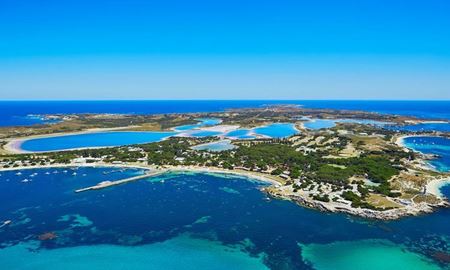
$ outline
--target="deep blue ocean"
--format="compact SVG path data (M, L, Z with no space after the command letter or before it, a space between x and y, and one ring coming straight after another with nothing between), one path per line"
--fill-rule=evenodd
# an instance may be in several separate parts
M131 113L138 114L179 113L196 112L212 112L235 108L255 107L273 104L294 104L301 105L307 108L322 108L337 109L360 110L390 114L414 116L423 118L444 119L450 119L450 101L358 101L332 100L328 101L324 100L233 100L216 101L208 100L201 101L197 100L175 101L170 101L0 101L0 126L23 125L29 125L38 123L43 121L28 115L37 115L63 113L120 113L127 114Z
M244 177L199 173L172 173L102 190L79 193L73 191L107 180L116 180L144 173L139 169L96 168L82 167L78 168L53 168L11 171L0 171L0 269L23 270L85 269L100 270L218 269L247 269L388 270L406 269L410 270L449 269L449 265L436 259L450 255L450 209L439 209L433 213L394 221L380 221L366 220L342 214L324 213L298 206L292 202L270 198L261 190L266 184ZM201 101L77 101L9 102L1 101L0 106L0 125L30 125L46 121L32 115L59 113L132 113L140 114L221 111L231 108L255 107L271 104L296 104L311 108L326 108L360 110L437 119L450 119L450 101ZM407 146L421 152L439 154L439 158L431 162L438 170L450 171L450 143L447 138L425 137L405 139ZM450 198L450 185L442 187L442 193ZM248 130L242 130L232 136L247 136ZM52 138L50 147L56 147L60 138ZM147 133L132 140L149 140ZM283 135L292 129L282 129Z
M363 220L345 215L324 213L298 206L288 201L269 198L261 189L265 184L243 177L198 173L174 173L97 191L75 193L74 190L106 180L114 180L143 173L137 169L118 170L113 168L53 168L28 170L0 172L0 220L12 220L11 224L0 228L0 262L3 269L156 269L369 269L445 269L445 265L436 263L432 258L441 252L448 251L449 237L450 209L441 209L432 214L387 222ZM54 239L43 239L49 232Z

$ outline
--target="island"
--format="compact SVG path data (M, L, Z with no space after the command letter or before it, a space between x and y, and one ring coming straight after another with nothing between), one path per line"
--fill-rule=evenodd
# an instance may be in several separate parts
M228 110L221 112L150 115L85 114L61 115L47 115L42 117L60 120L50 124L42 124L26 127L0 127L1 152L0 159L1 170L43 167L72 166L100 166L139 167L150 169L156 176L160 173L190 171L239 174L267 182L261 189L274 198L290 200L303 206L323 211L346 213L366 218L388 220L430 212L439 207L449 207L448 201L436 191L436 185L450 179L450 173L436 171L427 161L436 157L411 150L403 145L403 138L422 134L447 137L447 133L432 131L408 131L397 128L406 125L425 123L428 119L346 110L310 109L291 105L282 105ZM85 147L60 151L25 151L19 147L25 141L35 138L44 138L72 134L85 134L99 131L106 132L120 131L171 132L175 133L156 142L108 147ZM104 182L77 191L95 190L153 176L150 174L112 182ZM274 136L263 129L282 127L292 129L286 134L278 135L277 130L272 130ZM209 124L201 119L219 119ZM317 124L324 123L323 127Z

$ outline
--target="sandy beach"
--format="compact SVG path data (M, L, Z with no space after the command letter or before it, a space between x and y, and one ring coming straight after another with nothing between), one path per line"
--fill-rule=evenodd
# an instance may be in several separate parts
M399 136L395 139L395 143L399 146L404 148L410 151L416 151L406 146L404 142L404 139L411 137L423 137L428 135L416 135L412 134L410 135L405 135ZM418 152L417 150L416 152Z
M190 172L213 173L228 174L243 176L258 180L264 182L269 183L278 187L283 181L280 177L278 180L276 176L272 176L261 173L242 170L238 169L234 170L229 170L216 167L209 167L187 166L173 166L169 165L161 166L157 166L134 163L115 164L107 163L98 163L81 163L59 164L46 165L28 166L22 166L11 168L0 168L0 172L3 171L26 170L26 169L55 168L83 167L101 167L124 168L134 168L146 170L159 170L164 169L170 172L181 172L185 171Z
M427 193L432 194L442 199L445 199L445 197L442 193L440 189L444 186L450 184L450 178L445 178L443 179L436 179L431 181L427 183L426 187Z
M432 212L433 207L425 203L414 204L400 208L393 209L385 211L378 211L361 208L354 208L349 205L334 203L336 202L323 202L312 200L307 196L282 189L284 180L278 177L257 172L252 172L239 169L229 170L216 167L180 166L164 165L166 166L157 166L135 163L113 164L104 163L78 164L73 163L71 164L64 164L10 168L0 169L0 171L6 171L41 168L59 168L82 167L100 167L123 168L135 168L157 172L160 171L180 173L185 172L193 172L240 176L270 184L274 188L265 189L273 196L278 198L291 200L303 206L309 207L323 211L338 212L342 212L363 217L374 219L391 220L400 218L405 216L416 215L424 213ZM450 184L450 178L430 181L427 185L427 192L435 195L440 198L444 198L438 189L446 184ZM448 205L444 200L437 205L442 206Z
M209 167L187 166L166 166L168 165L162 167L166 169L173 172L179 172L188 171L193 172L212 173L227 174L243 176L258 180L264 182L269 183L276 186L280 186L282 182L281 177L279 180L275 180L276 177L271 177L268 175L261 173L253 172L242 170L237 169L233 170L229 170L216 167Z
M413 124L446 124L450 123L448 121L440 120L405 120L406 123Z
M215 125L217 126L203 127L202 127L197 130L208 131L219 132L223 133L227 133L235 130L239 128L241 126L237 125Z

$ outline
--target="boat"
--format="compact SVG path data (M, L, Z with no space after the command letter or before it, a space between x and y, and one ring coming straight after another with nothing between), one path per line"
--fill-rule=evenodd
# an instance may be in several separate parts
M21 174L23 173L20 172L16 173L16 175L23 175Z
M12 223L12 221L11 220L7 220L3 222L4 223L0 225L0 229L1 228L8 225Z

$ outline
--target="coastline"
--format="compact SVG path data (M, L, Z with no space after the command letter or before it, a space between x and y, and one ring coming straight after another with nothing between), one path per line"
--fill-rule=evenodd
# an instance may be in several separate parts
M118 147L116 146L110 146L88 147L84 147L64 149L59 150L45 151L28 151L21 148L20 146L26 141L34 139L48 138L68 136L73 135L81 135L86 134L106 132L121 131L126 131L129 129L139 127L137 126L125 126L127 127L107 128L98 128L88 129L83 131L73 132L68 132L45 134L35 135L24 137L11 138L7 140L7 143L2 147L5 152L12 154L40 153L50 152L71 151L87 149L95 149L113 147ZM163 131L151 131L154 132L165 132ZM168 138L166 136L163 140Z
M106 128L95 128L74 132L63 132L46 134L42 134L23 137L18 137L6 139L6 144L3 145L1 151L7 154L16 154L39 153L69 151L106 148L111 147L118 147L116 146L101 146L83 147L63 149L44 151L28 151L21 148L21 145L26 141L35 139L59 137L75 135L79 135L95 133L118 131L119 130L127 131L129 129L137 128L140 126L124 126L126 127ZM164 140L170 137L192 137L192 131L205 131L220 132L221 134L217 135L221 140L228 139L234 140L240 138L234 137L226 137L228 133L239 129L240 125L218 125L216 126L195 128L191 130L180 132L171 136L165 137L161 140ZM291 123L296 135L302 132L302 123ZM253 127L248 134L257 138L272 138L272 137L256 133L255 132ZM153 132L165 132L163 131L150 131ZM176 129L172 128L171 130L176 132Z
M446 178L442 179L435 179L427 183L426 187L427 193L432 194L437 197L441 199L445 199L445 196L442 194L441 189L443 187L447 185L450 185L450 178Z
M284 180L280 178L262 173L239 170L231 170L215 167L181 166L175 166L169 165L159 166L129 163L120 164L100 163L80 164L72 163L68 164L42 165L10 168L2 168L0 171L10 171L28 169L50 168L91 167L135 168L138 169L159 171L163 170L168 173L172 172L179 173L185 172L214 173L229 175L236 175L270 184L268 187L262 188L262 191L277 199L289 200L302 206L325 212L342 213L369 219L384 220L396 220L408 216L416 216L421 214L433 212L436 207L448 207L450 205L446 199L440 196L441 201L436 204L432 204L423 202L392 209L382 211L363 208L355 208L348 204L332 202L325 202L314 200L307 196L297 193L292 193L283 186ZM430 181L427 187L434 191L444 183L450 183L450 178Z
M409 151L417 152L418 153L422 153L419 151L417 151L407 146L406 145L404 141L406 138L419 137L441 137L437 135L423 135L411 134L409 135L403 135L396 137L395 142L397 145L406 149Z
M428 163L429 158L423 158L427 156L427 154L423 153L422 152L409 147L404 143L404 139L406 138L413 137L424 137L424 135L403 135L396 138L395 141L396 144L404 149L408 152L412 152L420 154L422 158L418 160L416 166L421 169L425 170L429 170L434 172L443 173L434 166L429 161ZM430 137L441 137L436 135L434 136L427 136Z
M281 177L277 182L275 175L272 179L270 176L260 173L241 170L229 170L216 167L209 167L187 166L173 166L169 165L159 166L140 164L128 163L121 164L101 163L71 163L69 164L55 164L47 165L25 166L20 166L12 168L0 168L0 172L5 171L26 170L31 169L60 168L83 167L97 167L128 168L132 168L146 170L159 170L164 169L168 172L189 172L212 173L229 174L242 176L247 177L258 180L262 182L268 183L275 186L279 186L283 183Z

